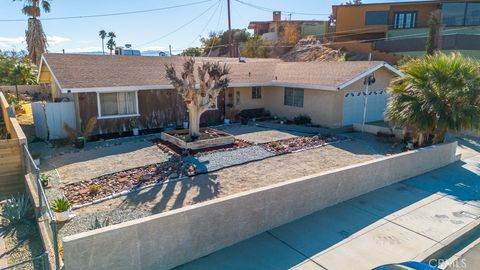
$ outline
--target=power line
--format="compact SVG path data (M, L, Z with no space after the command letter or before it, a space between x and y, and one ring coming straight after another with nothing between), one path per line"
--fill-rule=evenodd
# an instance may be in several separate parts
M276 11L280 11L283 13L294 14L298 15L317 16L328 16L331 14L314 13L296 12L293 11L277 10L265 7L260 6L239 0L234 0L237 2L250 7L263 11L270 12Z
M165 10L177 8L195 5L213 1L214 0L202 0L204 1L200 1L177 5L165 7L151 9L141 10L125 12L111 13L104 14L84 15L61 17L42 18L41 20L44 21L62 20L75 19L93 18L100 17L118 16L123 15L127 15L152 12ZM9 22L28 21L28 19L1 19L0 22Z
M222 2L223 2L223 0L219 0L217 5L214 11L210 17L205 25L199 33L199 35L192 40L187 47L189 47L199 38L201 38L201 36L212 20Z
M142 47L146 45L160 40L168 36L177 32L183 28L187 26L202 16L206 13L216 5L219 3L217 2L214 3L214 4L210 6L205 10L201 13L186 23L175 29L160 37L142 44L136 46L141 47Z
M223 9L224 5L221 5L219 16L215 30L216 31L218 31L220 23L223 13ZM209 50L207 57L210 57L213 47L214 43L213 41L212 43Z
M390 37L371 39L357 40L338 42L332 42L324 43L321 45L324 45L345 44L364 43L376 41L381 41L390 40L395 41L400 40L407 39L411 37L424 37L425 33L415 33L417 34L402 35L404 36L396 37ZM277 47L277 48L290 47L294 47L290 45L262 45L257 47L268 47L272 48ZM444 30L443 33L455 32L456 31L471 28L469 27L461 27L463 28L450 29ZM217 45L209 47L209 48L213 48L228 47L228 43L224 45ZM184 51L182 50L177 50L180 51Z

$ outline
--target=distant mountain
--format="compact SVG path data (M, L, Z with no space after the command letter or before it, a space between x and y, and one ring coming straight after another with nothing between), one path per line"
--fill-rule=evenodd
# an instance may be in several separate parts
M90 52L79 52L79 54L92 54L97 55L101 55L104 53L101 51L94 51ZM108 52L104 52L107 54L108 54Z
M165 53L165 56L168 56L169 54L170 53L158 50L147 50L145 51L141 51L141 55L144 56L159 56L160 51L161 52ZM97 55L101 55L104 53L101 51L94 51L90 52L79 52L79 54L90 54ZM110 53L106 51L105 54L107 55Z

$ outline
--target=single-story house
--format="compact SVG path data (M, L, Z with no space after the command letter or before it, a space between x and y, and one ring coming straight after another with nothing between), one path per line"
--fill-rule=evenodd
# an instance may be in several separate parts
M382 120L388 97L386 89L393 78L402 74L388 63L371 61L345 62L284 62L278 59L248 59L241 61L235 58L199 58L195 62L200 65L204 61L216 61L228 64L231 68L231 82L228 89L218 97L217 106L202 116L202 122L220 122L233 111L240 111L246 109L264 108L274 115L291 119L301 114L309 115L313 123L331 127L339 127L361 122L366 92L365 77L373 73L376 79L369 89L367 121ZM154 129L181 124L187 117L185 106L171 84L165 77L165 64L174 64L179 72L185 59L181 57L133 57L102 55L56 54L43 54L39 68L38 82L50 87L53 101L69 100L74 102L77 129L83 129L91 117L98 118L95 134L115 133L130 130L129 122L131 118L136 118L141 129Z

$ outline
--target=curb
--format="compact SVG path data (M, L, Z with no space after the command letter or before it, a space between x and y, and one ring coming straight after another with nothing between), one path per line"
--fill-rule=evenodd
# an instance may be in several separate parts
M423 254L418 255L415 259L426 263L435 262L435 263L441 260L445 262L458 253L472 242L477 238L480 237L480 218L475 219L475 220L458 231L454 233L424 252ZM443 267L447 267L449 265L442 265Z

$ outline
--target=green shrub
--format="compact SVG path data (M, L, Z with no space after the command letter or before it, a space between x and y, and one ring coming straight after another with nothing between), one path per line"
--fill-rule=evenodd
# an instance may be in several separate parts
M71 206L69 202L66 198L62 197L55 200L54 201L52 205L52 210L55 212L59 213L64 212L70 209L70 205Z
M44 185L48 184L49 180L50 182L51 176L44 174L40 174L40 177L39 178L41 183Z
M34 159L39 159L41 157L41 153L37 152L35 152L35 151L31 153L31 154L32 159L36 160Z
M3 213L0 214L0 218L1 217L9 222L9 225L15 225L20 223L26 220L32 213L33 209L32 205L28 196L24 193L25 194L19 194L16 196L11 195L11 198L7 199L4 205Z
M311 123L311 119L308 115L302 114L297 116L293 119L294 124L299 125L304 125L309 124Z
M97 217L95 217L94 221L93 219L90 225L90 230L98 229L101 228L106 227L110 225L110 221L108 217L107 217L101 222L99 221Z

